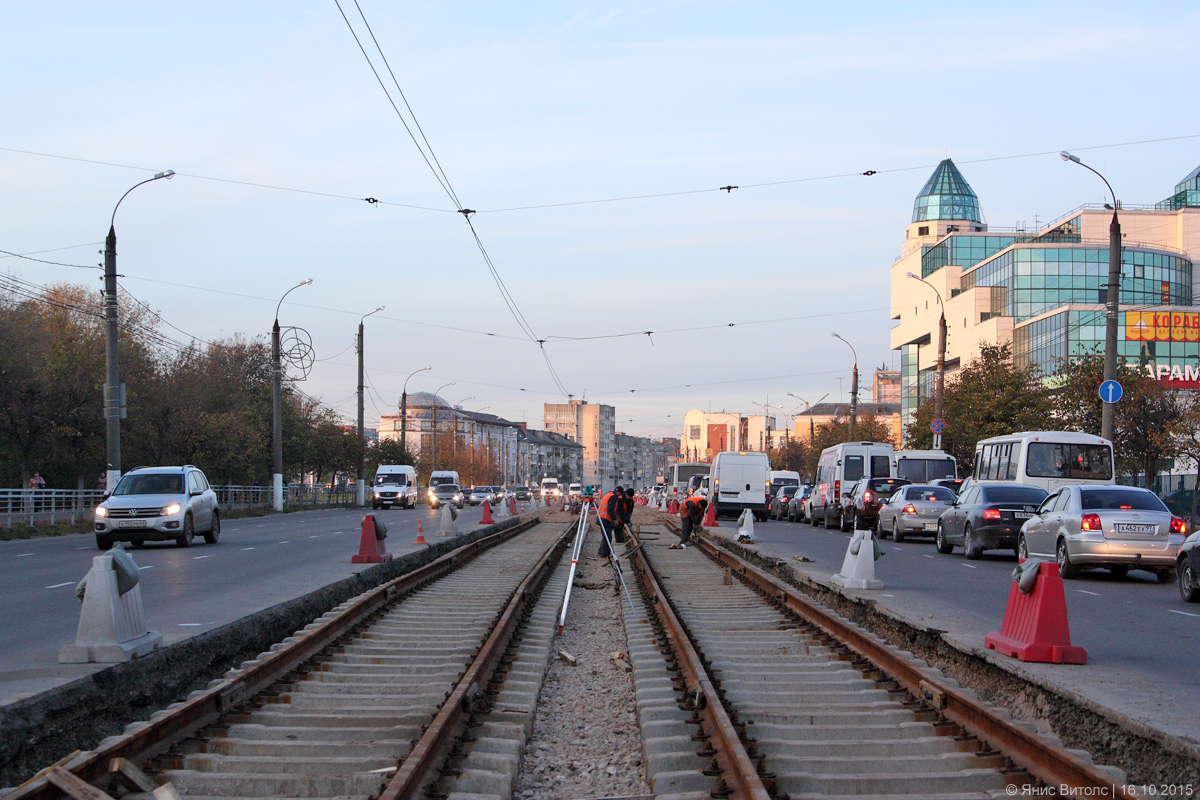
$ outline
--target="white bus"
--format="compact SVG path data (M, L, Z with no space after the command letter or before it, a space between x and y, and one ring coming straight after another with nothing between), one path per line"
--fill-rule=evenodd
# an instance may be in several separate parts
M1064 485L1092 484L1111 485L1116 483L1112 443L1101 437L1085 433L1053 431L1032 431L994 437L978 442L976 446L973 479L977 481L1005 481L1038 486L1050 492Z
M904 478L915 484L926 484L940 478L958 478L955 459L944 451L936 450L908 450L895 452L895 477Z
M701 462L680 462L668 468L667 492L669 497L677 497L681 500L687 496L687 490L691 479L694 475L707 476L710 471L710 464Z

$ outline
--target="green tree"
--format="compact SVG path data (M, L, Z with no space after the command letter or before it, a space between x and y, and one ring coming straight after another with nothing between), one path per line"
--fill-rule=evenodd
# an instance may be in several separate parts
M368 448L366 461L368 476L373 474L381 464L394 465L416 465L416 460L411 453L401 446L399 438L381 438L378 442Z
M956 459L961 474L969 474L973 468L975 445L979 440L1016 431L1045 429L1050 421L1053 404L1050 392L1044 387L1033 367L1019 368L1013 364L1010 344L992 345L984 344L978 357L947 378L943 402L943 416L946 426L942 442L944 451ZM920 406L906 432L906 446L910 449L932 449L933 436L930 426L934 416L934 401L931 396Z

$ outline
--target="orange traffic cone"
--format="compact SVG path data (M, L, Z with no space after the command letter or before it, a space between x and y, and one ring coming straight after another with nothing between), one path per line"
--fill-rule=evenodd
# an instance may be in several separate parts
M422 522L421 518L418 518L418 535L415 541L414 540L414 545L426 545L430 544L424 539L423 532Z
M483 513L482 518L479 524L486 525L494 524L494 520L492 516L490 503L485 500L483 504Z
M702 527L719 527L716 516L716 503L709 503L706 514L702 521Z

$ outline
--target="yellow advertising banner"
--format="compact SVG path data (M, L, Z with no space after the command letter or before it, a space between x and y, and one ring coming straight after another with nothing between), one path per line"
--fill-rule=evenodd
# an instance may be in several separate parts
M1125 318L1126 340L1139 341L1160 341L1195 342L1200 341L1200 313L1175 311L1126 311Z

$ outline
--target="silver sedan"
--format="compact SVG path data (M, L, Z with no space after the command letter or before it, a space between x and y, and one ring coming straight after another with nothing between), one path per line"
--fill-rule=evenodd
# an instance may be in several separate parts
M930 485L907 485L898 489L879 510L878 533L881 539L890 536L897 542L902 542L906 535L917 535L932 536L936 535L938 519L947 508L954 503L955 495L949 488Z
M1113 575L1124 576L1131 568L1155 572L1160 582L1174 581L1176 556L1186 536L1186 524L1181 518L1174 516L1154 493L1142 488L1119 486L1067 486L1048 496L1031 519L1022 526L1018 542L1018 553L1021 558L1036 556L1056 560L1060 575L1065 578L1074 577L1080 569L1107 568Z

